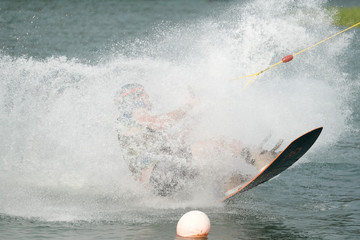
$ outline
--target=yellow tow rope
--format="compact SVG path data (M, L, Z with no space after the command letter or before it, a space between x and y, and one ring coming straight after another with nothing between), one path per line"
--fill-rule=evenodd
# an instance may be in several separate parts
M320 44L342 33L350 29L355 27L360 24L360 22L358 22L350 27L339 32L317 43L294 54L292 55L288 55L283 58L282 59L282 60L263 70L259 72L254 74L248 75L234 79L232 80L236 80L245 78L252 77L247 83L245 86L245 87L249 85L257 76L266 71L282 63L284 63L288 62L292 60L294 56L298 55Z

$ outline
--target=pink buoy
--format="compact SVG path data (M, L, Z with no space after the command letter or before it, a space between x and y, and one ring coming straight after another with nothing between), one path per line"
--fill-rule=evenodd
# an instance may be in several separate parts
M207 215L204 213L200 211L195 210L193 211L188 212L182 216L178 222L177 227L177 235L181 237L205 237L209 234L210 230L210 221Z

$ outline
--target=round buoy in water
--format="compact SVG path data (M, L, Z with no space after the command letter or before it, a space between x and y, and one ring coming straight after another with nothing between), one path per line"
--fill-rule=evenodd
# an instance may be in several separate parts
M205 237L209 234L210 230L210 221L207 215L204 213L200 211L195 210L193 211L188 212L182 216L178 222L177 227L177 235L181 237Z

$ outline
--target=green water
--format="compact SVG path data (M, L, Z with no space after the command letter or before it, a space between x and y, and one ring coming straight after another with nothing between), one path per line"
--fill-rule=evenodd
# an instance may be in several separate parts
M359 29L354 29L297 57L291 62L270 71L254 82L246 91L242 91L243 83L228 81L233 78L256 72L280 60L283 56L303 49L343 29L332 25L331 17L326 9L330 6L354 6L358 1L309 1L302 3L291 1L207 1L203 0L65 1L4 1L0 2L0 98L1 102L0 123L0 239L175 239L177 221L187 211L198 209L209 215L212 227L208 239L357 239L360 234L360 159L359 58L360 54ZM117 114L111 102L115 89L130 81L140 81L149 89L157 112L169 111L180 105L188 85L192 85L202 101L201 109L193 114L199 127L194 135L225 135L256 143L271 131L275 138L284 138L287 143L312 128L324 125L324 130L315 146L294 166L276 178L244 194L240 202L227 206L219 203L216 191L208 186L197 186L187 195L172 199L165 199L153 196L132 180L125 164L120 161L121 157L113 126ZM211 163L217 169L225 164L220 161Z

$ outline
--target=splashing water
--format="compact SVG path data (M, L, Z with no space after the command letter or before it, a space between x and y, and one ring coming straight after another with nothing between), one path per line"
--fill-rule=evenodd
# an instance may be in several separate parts
M189 143L218 136L239 140L247 144L258 145L268 134L273 133L268 146L273 146L282 137L288 142L304 132L322 125L325 130L319 145L332 143L345 131L351 111L347 103L351 87L341 67L346 63L341 58L343 53L348 47L352 37L351 33L346 33L297 57L291 62L265 73L244 89L246 80L229 81L234 78L256 72L290 54L306 47L336 32L329 12L324 10L322 1L287 1L255 1L245 4L234 4L227 10L211 18L169 26L165 24L157 26L150 37L115 45L113 53L102 57L101 61L94 64L85 64L78 60L59 56L36 61L30 57L12 57L0 54L1 143L0 148L0 191L1 213L29 217L39 217L49 220L64 220L104 218L114 212L145 207L156 208L161 201L162 208L197 206L218 206L217 190L209 186L195 186L197 191L178 199L168 199L153 196L140 184L133 180L121 153L115 129L115 122L118 113L113 103L113 95L123 84L137 82L145 86L153 102L154 112L159 114L175 109L184 104L188 96L187 87L191 86L201 100L200 104L183 123L193 127L187 139ZM220 158L208 163L211 169L221 168L226 160Z

